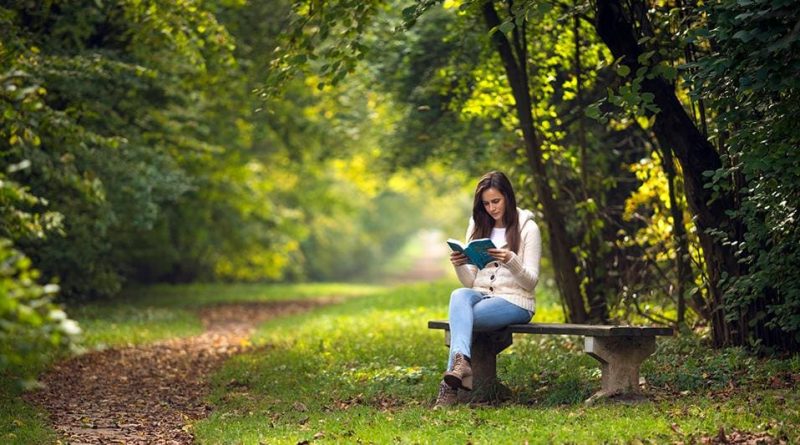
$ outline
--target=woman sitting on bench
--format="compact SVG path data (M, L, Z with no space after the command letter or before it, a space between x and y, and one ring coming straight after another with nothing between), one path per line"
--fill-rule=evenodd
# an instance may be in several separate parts
M507 177L502 172L491 172L484 175L478 182L475 193L472 214L466 233L467 241L489 237L497 248L486 251L494 259L481 269L471 263L465 254L452 251L450 258L460 281L465 287L454 290L450 296L449 317L451 336L448 365L435 403L436 407L448 406L457 403L457 389L472 390L472 371L470 361L473 331L490 331L500 329L510 324L530 322L535 310L534 290L538 280L541 251L541 238L539 229L534 221L532 212L517 208L513 188Z

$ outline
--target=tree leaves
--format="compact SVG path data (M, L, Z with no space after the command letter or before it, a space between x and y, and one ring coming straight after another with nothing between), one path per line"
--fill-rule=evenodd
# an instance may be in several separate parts
M515 25L514 23L510 21L506 21L499 25L497 28L501 33L507 34L511 32L514 29Z
M789 264L800 261L800 232L787 226L787 222L796 220L797 209L794 197L799 193L800 175L797 147L800 142L796 123L800 118L796 106L799 81L793 67L798 64L797 52L790 49L797 46L797 7L786 2L756 2L749 0L728 0L703 8L715 24L696 34L713 42L713 51L688 68L697 71L692 80L695 95L706 99L719 111L712 121L718 132L728 135L725 141L725 167L708 173L714 190L735 190L741 199L741 206L732 213L747 227L746 243L736 243L734 247L742 264L746 265L747 272L738 278L729 280L725 306L729 316L772 329L771 333L759 336L754 331L751 346L762 349L767 342L783 348L797 348L800 343L800 319L797 315L799 282L788 278ZM756 311L758 296L767 294L771 300L764 310ZM726 234L721 234L723 243L733 244Z
M37 376L25 374L30 372L52 352L66 350L81 331L77 324L52 302L58 291L58 286L54 284L38 285L39 273L36 269L32 268L30 259L14 248L8 239L0 237L0 373L24 380ZM0 190L8 187L7 183L0 182Z

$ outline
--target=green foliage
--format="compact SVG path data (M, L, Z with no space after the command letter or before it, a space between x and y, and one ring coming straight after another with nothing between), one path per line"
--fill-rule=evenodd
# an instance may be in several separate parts
M267 75L267 82L260 92L267 97L277 94L284 84L310 65L313 71L321 76L316 88L321 89L328 85L336 86L349 73L353 72L358 61L364 58L366 48L362 41L362 34L369 22L384 5L380 2L365 1L361 2L338 1L322 4L313 0L303 0L292 4L286 11L289 19L280 43L275 46L274 53Z
M780 360L753 357L745 348L729 348L709 353L707 343L694 336L682 336L670 341L660 342L654 356L643 365L643 372L647 373L648 385L673 392L704 394L746 388L751 391L766 390L788 384L800 370L800 359L796 357ZM681 356L680 360L674 359Z
M159 207L187 190L187 181L169 152L170 145L153 142L170 138L159 118L174 100L179 85L154 62L135 58L129 41L116 39L123 34L135 42L147 34L182 40L182 37L147 29L155 20L137 23L126 20L125 14L135 15L144 5L129 5L121 10L88 3L77 4L51 11L52 5L19 4L14 10L3 9L5 42L10 42L2 60L2 70L15 76L7 76L5 92L21 92L3 96L4 116L0 142L4 147L3 165L24 164L27 168L16 171L14 177L27 186L50 210L63 217L62 231L35 237L14 236L16 243L31 256L47 277L60 277L65 297L108 295L120 288L120 268L114 260L115 234L133 230L146 230L155 224ZM170 42L158 41L152 52L142 51L156 57ZM167 15L176 11L161 9Z
M505 141L504 134L498 134L499 122L492 120L477 121L464 116L460 111L473 90L480 84L483 73L477 73L487 43L474 30L474 24L460 18L451 11L436 7L415 18L415 24L401 33L395 33L391 14L364 39L372 48L365 62L370 65L370 82L385 92L401 111L397 125L385 140L386 149L381 154L388 164L402 167L417 166L432 162L446 163L454 170L479 172L492 162L491 151L478 148L495 146Z
M280 96L267 101L255 95L289 18L274 11L291 5L281 1L256 4L237 2L80 2L65 4L14 2L0 9L3 36L0 61L0 147L4 151L0 164L18 187L2 189L2 233L30 256L47 280L59 280L63 297L71 300L114 295L125 282L183 282L195 280L272 281L310 276L332 278L364 272L416 230L419 219L400 216L413 213L404 189L377 188L364 193L357 175L345 174L340 167L374 159L376 136L388 114L378 98L353 94L347 88L316 90L314 77L283 82ZM352 245L349 234L360 234L356 255L343 255ZM370 182L383 175L379 168L361 168Z
M35 240L61 228L61 214L46 209L48 201L32 193L29 189L10 179L8 175L17 175L30 167L30 160L14 158L14 149L3 150L1 158L6 169L0 172L0 268L0 373L9 384L16 384L21 380L35 378L37 366L51 355L67 349L80 329L61 309L52 302L60 287L52 282L42 286L38 269L32 265L32 260L15 246L13 240ZM0 147L5 148L7 143L14 147L40 143L38 135L30 129L30 125L39 125L34 113L42 107L39 97L42 88L27 83L27 76L20 71L0 75L0 112L4 124L0 130Z
M697 72L692 79L696 96L708 99L720 111L714 120L718 128L716 138L727 147L723 169L709 174L715 190L734 190L739 194L740 206L733 216L742 221L746 227L744 242L732 245L745 269L743 276L728 280L725 305L728 318L735 320L745 313L752 322L767 320L766 327L773 329L783 344L800 344L800 279L795 268L800 260L800 230L797 223L800 192L800 155L797 149L800 144L797 122L800 116L797 106L800 81L796 75L800 62L797 23L800 11L795 3L776 1L721 1L703 9L709 18L708 24L689 36L709 44L713 52L696 63ZM755 347L759 345L759 336L754 333L751 339Z
M10 376L18 378L31 378L36 376L29 373L33 365L40 363L52 353L64 350L71 345L74 336L80 333L80 329L75 321L69 319L59 307L51 302L59 287L53 284L42 286L38 284L39 272L31 267L31 260L13 248L9 240L0 237L0 373L5 381Z

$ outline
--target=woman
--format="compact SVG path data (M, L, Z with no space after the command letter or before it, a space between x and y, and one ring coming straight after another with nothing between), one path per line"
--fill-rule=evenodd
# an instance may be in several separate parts
M472 215L467 230L467 240L485 238L491 238L496 248L487 251L495 259L480 270L469 262L464 253L452 252L450 258L460 281L465 287L454 290L450 297L449 316L451 339L448 367L440 386L435 406L445 406L457 403L457 389L472 390L472 373L470 361L470 352L473 331L490 331L500 329L510 324L530 322L535 310L534 289L538 281L541 250L541 241L539 228L533 220L532 212L517 208L513 189L507 177L502 172L491 172L484 175L479 181L475 191Z

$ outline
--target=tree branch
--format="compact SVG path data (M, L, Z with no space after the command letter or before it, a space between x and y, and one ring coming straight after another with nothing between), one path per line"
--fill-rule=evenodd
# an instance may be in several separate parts
M508 8L508 12L513 24L512 33L513 44L523 80L526 86L528 85L527 60L527 48L525 43L523 42L524 38L524 19L523 22L523 26L522 37L519 29L517 25L517 20L513 8L513 0L507 0Z

